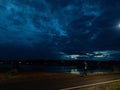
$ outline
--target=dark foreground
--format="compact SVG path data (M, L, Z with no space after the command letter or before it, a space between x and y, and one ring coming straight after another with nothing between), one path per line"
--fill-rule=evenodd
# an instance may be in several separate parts
M37 77L33 79L26 80L22 80L15 82L8 82L10 83L6 82L2 83L1 81L0 86L0 90L58 90L71 87L80 86L89 84L101 82L113 80L117 80L120 79L120 74L112 74L96 75L90 75L82 77L81 75L71 75L67 74L69 75L65 74L67 75L63 74L54 74L50 76L46 74L44 77L45 78L38 78L37 80Z

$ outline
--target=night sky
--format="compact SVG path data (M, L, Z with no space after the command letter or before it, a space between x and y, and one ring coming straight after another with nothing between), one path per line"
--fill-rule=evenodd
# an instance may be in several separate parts
M0 0L0 60L28 60L30 59L35 60L39 59L40 60L96 60L119 60L120 58L120 0Z

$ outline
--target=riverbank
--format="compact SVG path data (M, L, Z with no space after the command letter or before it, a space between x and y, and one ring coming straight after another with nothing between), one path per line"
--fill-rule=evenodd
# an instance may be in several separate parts
M65 88L69 88L73 87L86 85L90 84L94 84L96 83L109 81L114 80L119 80L120 78L120 74L115 73L103 74L96 74L98 75L94 74L90 75L88 74L87 76L83 76L79 74L74 74L58 73L54 73L38 72L29 72L25 73L11 73L13 74L7 73L1 73L0 76L0 90L10 90L8 89L15 90L26 90L24 89L29 90L60 90ZM90 89L93 90L98 90L96 89ZM107 90L111 90L113 89L109 89Z
M77 74L69 74L57 73L53 73L39 72L33 72L21 73L17 72L19 73L12 73L6 72L8 73L0 73L0 83L5 83L8 82L6 83L10 82L8 83L16 82L27 81L31 80L29 81L34 80L38 80L53 79L57 79L60 78L58 79L63 78L73 78L81 75Z
M53 79L57 79L70 78L83 77L96 76L100 76L98 75L103 76L109 74L120 74L118 73L97 73L99 72L93 73L88 73L87 76L83 74L76 74L62 73L54 73L40 72L22 72L24 73L16 72L8 72L4 73L0 73L0 83L5 83L8 82L6 83L10 82L8 83L16 82L27 81L31 80L29 81L34 80L40 80Z

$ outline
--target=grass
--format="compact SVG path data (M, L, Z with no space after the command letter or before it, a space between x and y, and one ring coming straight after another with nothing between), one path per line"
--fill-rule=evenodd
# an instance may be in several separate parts
M116 82L111 85L111 88L114 90L120 90L120 81L118 82Z
M14 70L12 71L11 71L4 73L0 73L0 83L4 83L8 82L6 83L11 82L9 83L14 82L26 81L33 80L39 80L50 79L65 78L71 78L76 77L81 75L74 74L70 74L58 73L48 73L44 72L46 73L42 72L32 72L22 73L24 72L21 73Z
M15 70L10 71L5 73L0 73L0 83L6 83L7 81L7 83L11 82L9 83L14 82L18 82L28 80L26 81L31 80L39 80L48 79L63 78L61 79L66 78L72 78L80 76L81 75L75 74L67 74L53 73L48 73L40 72L36 73L38 72L33 73L35 72L31 73L33 72L23 73L18 72ZM94 86L82 89L80 90L120 90L120 81L117 81L117 82L106 84Z
M120 81L116 81L118 82L115 82L107 84L99 85L86 88L80 90L120 90Z

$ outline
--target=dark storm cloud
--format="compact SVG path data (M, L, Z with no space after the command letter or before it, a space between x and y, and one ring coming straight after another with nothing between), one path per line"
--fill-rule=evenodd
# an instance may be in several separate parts
M92 3L93 2L88 3L89 0L87 0L85 3L86 6L83 6L86 8L82 10L85 11L85 15L84 12L79 19L73 21L68 25L70 26L68 30L71 32L68 32L70 37L71 41L76 42L77 47L74 45L72 46L75 46L76 50L81 50L84 48L84 50L89 50L89 48L93 50L112 50L116 49L118 50L120 49L118 39L119 41L120 37L116 34L116 25L119 20L119 8L115 5L119 2L109 2L107 0L101 4L97 3L98 2ZM78 49L77 48L78 46L80 48ZM107 4L108 3L108 6ZM104 6L105 5L107 6Z
M118 51L118 53L113 55L114 54L110 54L112 58L116 57L115 58L119 55L120 45L119 41L120 39L120 28L117 27L118 23L120 23L120 7L119 5L120 1L118 0L115 1L111 0L97 0L99 1L91 0L0 0L0 47L1 51L0 52L1 56L0 58L4 59L9 58L13 59L21 57L23 58L32 59L60 59L61 56L64 60L63 56L69 55L73 55L74 56L69 56L67 57L72 57L73 60L75 56L78 60L79 55L89 53L95 52L95 51L99 52L103 51L104 52L109 51L113 52ZM100 56L91 58L91 56L90 55L90 59L96 59L100 57ZM103 57L106 58L110 59L110 57Z
M56 36L64 36L65 34L65 33L62 29L59 24L59 21L53 16L51 14L46 2L44 1L23 1L21 0L20 2L16 0L5 0L7 1L2 0L0 4L2 8L0 8L0 15L1 13L0 22L0 45L1 49L0 54L1 52L1 58L4 59L4 58L7 59L7 58L12 59L18 58L35 59L47 59L47 57L51 59L54 59L58 56L55 54L59 53L56 48L55 45L58 42L53 42L53 38ZM40 8L43 8L41 12ZM53 57L54 55L54 58L51 58ZM40 3L40 7L39 5Z

